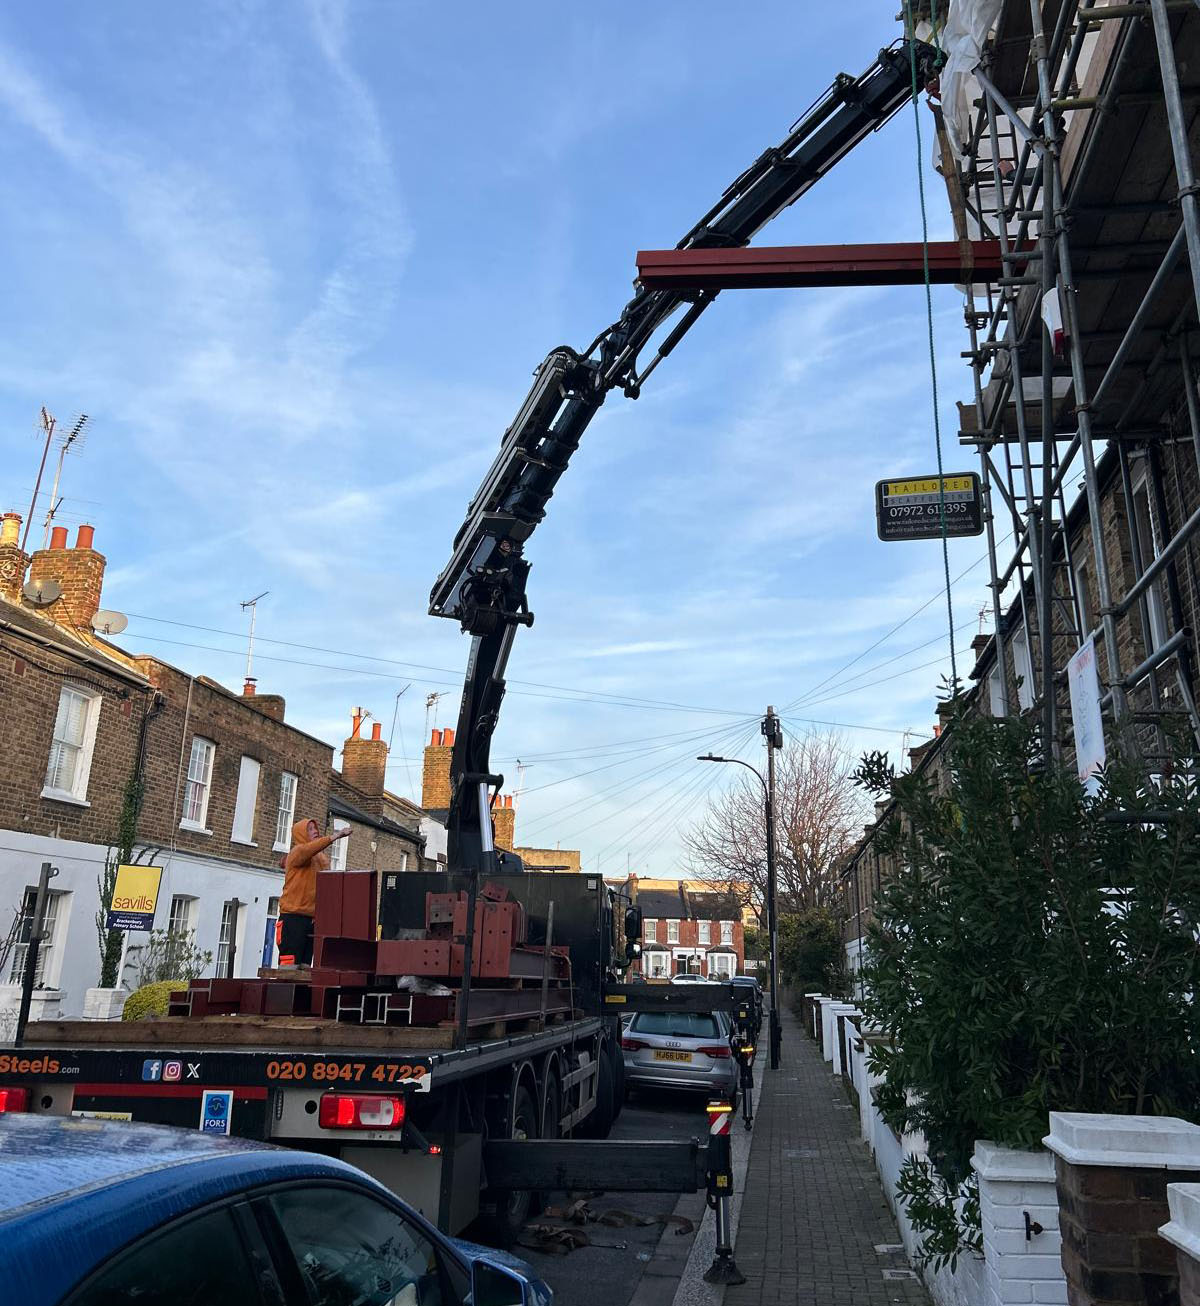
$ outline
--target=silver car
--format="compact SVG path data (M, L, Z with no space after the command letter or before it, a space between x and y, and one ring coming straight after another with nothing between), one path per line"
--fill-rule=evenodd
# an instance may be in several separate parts
M637 1012L624 1030L622 1042L627 1095L631 1088L656 1086L692 1090L729 1101L735 1100L738 1080L738 1067L731 1050L729 1025L723 1013Z

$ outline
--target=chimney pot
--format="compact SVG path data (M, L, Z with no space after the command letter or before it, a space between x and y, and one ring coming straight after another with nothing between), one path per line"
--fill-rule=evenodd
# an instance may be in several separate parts
M448 728L443 731L443 746L453 746L455 739L455 729Z
M371 737L373 741L379 741L381 738L381 723L377 722L372 725L372 732Z
M77 549L93 549L94 529L92 525L81 524L78 529L76 545Z
M246 677L244 681L243 695L247 697L253 697L256 693L256 686L257 682L254 677Z
M353 709L352 718L352 725L351 738L358 738L360 733L361 725L363 720L361 707L357 707Z
M430 746L433 747L440 746L441 742L442 732L438 729L433 729L431 735Z
M0 545L17 545L19 541L19 536L22 519L19 513L13 511L5 512L0 520Z
M55 551L67 549L68 531L66 527L57 526L52 529L50 544L50 549Z

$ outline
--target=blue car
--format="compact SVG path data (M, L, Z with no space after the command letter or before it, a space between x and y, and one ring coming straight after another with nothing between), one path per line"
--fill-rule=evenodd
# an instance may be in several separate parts
M445 1237L385 1188L353 1167L332 1158L167 1127L94 1119L0 1114L0 1301L10 1306L466 1306L552 1306L552 1292L524 1262L503 1252Z

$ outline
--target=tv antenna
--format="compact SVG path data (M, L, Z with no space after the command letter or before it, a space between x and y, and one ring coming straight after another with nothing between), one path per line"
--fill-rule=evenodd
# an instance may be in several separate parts
M407 683L395 694L393 717L388 742L388 748L389 758L392 754L393 742L397 727L400 700L411 687L411 683ZM402 727L400 733L401 747L404 758L404 765L410 793L415 793L411 769L405 746Z
M37 580L30 580L26 582L22 589L23 596L35 607L47 607L61 597L62 589L58 582L49 578Z
M251 612L245 677L247 681L252 680L252 668L253 646L255 630L257 604L259 600L268 595L270 591L264 591L250 600L245 601L240 604L243 612L248 608Z
M88 414L78 414L68 430L59 432L59 455L50 496L50 504L46 514L44 529L43 548L48 547L52 523L57 511L61 504L58 494L65 458L73 447L81 447L84 437L84 430L89 420ZM55 420L43 410L43 414L52 426Z
M445 695L441 692L432 692L426 696L425 706L426 710L425 715L425 733L427 737L430 732L430 718L432 712L434 721L436 721L436 709L438 701Z
M128 624L128 619L124 614L115 611L101 609L96 612L89 623L95 632L106 636L118 634L124 631Z

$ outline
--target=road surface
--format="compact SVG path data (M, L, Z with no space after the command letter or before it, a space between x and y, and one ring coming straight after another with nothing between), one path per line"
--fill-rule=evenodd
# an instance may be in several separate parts
M678 1253L685 1254L692 1241L690 1233L675 1234L679 1225L658 1220L643 1226L623 1222L626 1216L648 1218L672 1215L679 1199L675 1193L611 1193L587 1198L587 1207L594 1216L606 1215L618 1223L608 1224L592 1219L576 1227L589 1243L561 1255L532 1249L539 1237L530 1229L513 1250L534 1265L555 1293L556 1306L628 1306L648 1265L659 1251L660 1259L675 1260ZM641 1092L626 1105L610 1136L613 1140L705 1138L708 1129L703 1096L656 1090ZM532 1225L561 1226L570 1223L559 1214L568 1205L565 1194L552 1195L549 1212L533 1217ZM702 1194L687 1202L690 1211L703 1206Z

